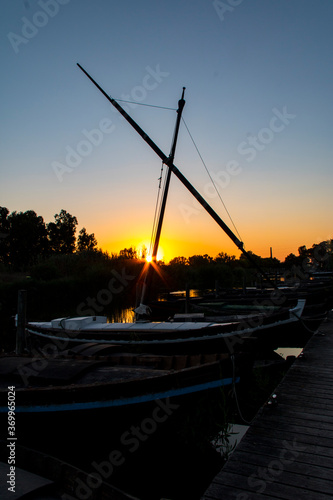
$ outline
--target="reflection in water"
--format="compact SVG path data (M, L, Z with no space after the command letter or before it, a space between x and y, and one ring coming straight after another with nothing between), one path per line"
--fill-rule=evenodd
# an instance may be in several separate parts
M133 307L128 308L116 309L112 312L112 314L108 317L108 321L112 323L130 323L134 322L135 318L135 315Z
M172 298L185 298L186 296L186 290L178 290L180 291L176 291L168 293L162 293L158 296L158 300L162 301L167 300L171 297ZM189 297L191 298L195 298L200 297L204 294L210 293L213 290L208 290L202 291L195 289L190 289L189 292Z
M293 356L298 357L298 355L302 352L303 348L301 347L295 347L297 348L289 347L279 347L274 351L285 359L289 356Z
M223 456L229 457L230 455L236 448L246 433L250 426L246 425L229 423L228 426L228 434L226 437L221 431L219 434L217 439L212 443L216 450Z

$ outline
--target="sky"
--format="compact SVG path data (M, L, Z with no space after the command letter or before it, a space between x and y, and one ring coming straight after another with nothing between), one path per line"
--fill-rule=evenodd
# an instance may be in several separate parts
M33 210L48 223L63 209L78 218L78 231L84 226L88 233L94 233L100 248L109 252L119 252L122 248L149 246L161 173L162 162L79 69L77 62L114 98L132 102L120 102L164 153L169 156L176 118L176 108L184 86L186 103L180 128L174 163L243 243L246 249L266 258L271 253L281 261L290 253L298 254L298 246L308 246L332 238L333 188L332 152L333 84L333 2L329 0L149 0L120 2L113 0L3 0L1 4L0 29L1 94L0 204L11 212ZM160 257L167 261L174 257L207 254L214 257L221 251L239 257L239 250L173 174L160 244Z

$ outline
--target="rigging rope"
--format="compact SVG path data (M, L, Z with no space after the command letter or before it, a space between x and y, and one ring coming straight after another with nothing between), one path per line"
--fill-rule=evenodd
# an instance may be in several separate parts
M164 164L162 161L161 172L160 176L158 180L159 181L157 198L156 201L155 210L152 229L151 240L150 238L149 254L151 257L153 250L153 243L157 229L157 215L160 210L160 206L161 200L160 202L161 188L162 179L163 175Z
M128 103L132 104L145 106L150 107L175 111L177 111L177 109L175 108L161 106L144 103L141 103L136 101L132 101L120 99L113 99L116 101Z
M202 163L204 166L209 177L218 196L223 206L226 211L233 226L241 242L242 241L243 241L241 236L223 200L210 173L196 144L193 137L190 132L188 127L183 117L182 119L183 121L187 131L193 143Z
M201 161L220 200L240 240L243 241L241 236L222 198L212 177L193 137L183 117L182 117L185 127L193 143ZM156 219L157 218L158 206L160 202L161 185L161 181L163 173L163 164L162 162L161 175L159 179L158 194L155 209L151 239L150 242L149 255L151 255L153 248L153 240L155 236L157 228ZM145 103L141 103L136 101L132 101L121 99L115 99L116 101L156 108L177 111L177 109L169 107L154 105Z

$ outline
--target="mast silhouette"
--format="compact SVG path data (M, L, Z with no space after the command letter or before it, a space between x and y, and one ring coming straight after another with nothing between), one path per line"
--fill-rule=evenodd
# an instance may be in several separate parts
M141 294L140 304L135 310L138 320L141 314L144 316L149 315L150 311L145 304L149 298L148 296L153 275L157 259L157 255L164 217L170 182L172 170L168 168L166 176L162 199L159 214L156 232L154 239L153 249L151 257L151 262L147 263L148 267L144 279ZM181 99L178 102L177 117L172 144L169 156L166 163L167 165L172 164L174 160L182 112L185 105L184 95L185 91L185 87L183 87Z

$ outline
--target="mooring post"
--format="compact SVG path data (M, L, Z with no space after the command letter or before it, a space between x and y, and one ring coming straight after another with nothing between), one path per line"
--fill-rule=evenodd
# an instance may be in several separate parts
M26 314L27 290L18 290L18 297L17 320L16 343L16 354L23 354L25 346L25 336Z

